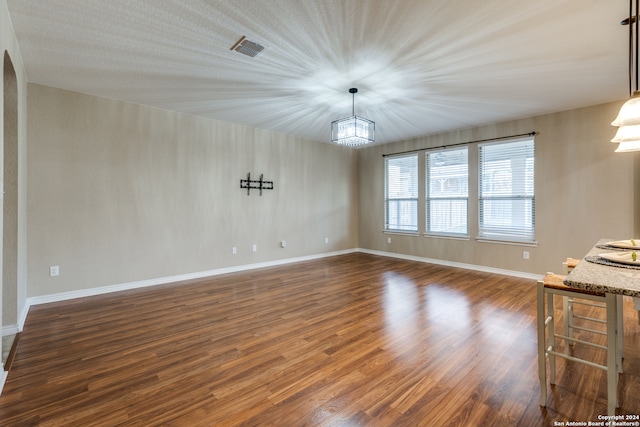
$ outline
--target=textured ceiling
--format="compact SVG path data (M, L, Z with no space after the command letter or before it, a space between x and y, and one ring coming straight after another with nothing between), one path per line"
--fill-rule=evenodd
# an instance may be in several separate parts
M330 121L351 115L350 86L360 89L355 98L355 113L376 122L376 143L386 143L456 129L625 99L628 95L628 29L618 23L628 14L628 2L619 0L252 0L7 0L29 82L37 83L261 128L330 143ZM229 50L242 34L266 48L254 58Z

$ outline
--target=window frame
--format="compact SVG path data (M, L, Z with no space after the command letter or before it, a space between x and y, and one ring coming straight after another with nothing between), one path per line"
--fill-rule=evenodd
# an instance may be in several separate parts
M447 147L428 150L424 151L425 167L425 221L425 235L439 237L469 238L469 145L463 146ZM429 156L436 156L442 153L452 152L453 151L464 151L464 155L466 162L464 165L464 175L460 174L464 182L465 195L461 196L439 196L432 194L432 176L433 166ZM442 218L451 224L455 221L456 213L464 215L464 232L459 232L448 230L435 230L433 226L433 208L432 206L434 201L450 201L449 208L445 208L445 214ZM464 201L464 208L461 210L451 208L451 204L459 201ZM455 168L452 172L458 172Z
M535 220L535 138L531 136L523 138L517 138L501 141L494 141L478 144L478 240L483 241L533 245L537 244L535 238L536 233ZM496 184L493 177L489 186L488 176L486 148L500 146L505 149L502 154L509 162L509 168L502 169L494 165L493 173L500 172L505 176L509 175L509 180L503 180L502 190L496 190L497 194L493 194L486 187L495 188ZM506 216L499 218L499 214L494 214L494 224L488 224L487 214L491 215L487 206L495 210L505 209L510 211L508 225L505 220ZM519 170L518 182L514 182L513 171L514 160L525 161L515 167ZM514 194L514 186L521 187ZM522 144L526 148L515 148ZM502 160L492 160L495 163ZM508 189L512 194L506 194ZM529 148L526 143L531 143Z
M412 153L408 154L401 154L385 157L384 166L385 171L384 180L384 231L387 232L417 234L419 233L419 159L419 153ZM415 194L407 197L390 197L390 162L401 159L414 159L413 170L409 172L416 176L410 178L411 182L409 186L413 185L415 189L408 189L408 192ZM400 216L402 215L402 211L405 210L405 216L407 209L411 210L408 215L415 219L415 224L401 224ZM396 206L396 215L392 215L398 218L391 226L391 204Z

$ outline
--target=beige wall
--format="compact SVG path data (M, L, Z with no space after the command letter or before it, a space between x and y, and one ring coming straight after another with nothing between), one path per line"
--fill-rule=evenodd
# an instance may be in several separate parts
M613 103L568 111L417 139L388 145L359 150L359 181L367 184L360 187L359 242L360 248L542 275L547 271L560 271L560 262L568 256L580 257L600 238L628 239L633 237L638 215L638 187L634 183L638 176L638 167L633 165L638 153L614 153L616 145L609 142L616 131L610 124L622 103ZM470 197L469 202L470 240L459 240L383 233L384 154L531 132L536 131L536 233L537 247L477 242L477 157L476 144L470 145ZM530 252L530 260L523 260L522 254L525 250ZM421 211L421 230L424 230L424 211ZM636 238L640 231L636 228Z
M121 284L344 250L357 247L357 159L355 153L346 149L246 127L29 83L28 88L28 217L28 251L29 297ZM274 181L275 190L253 191L249 195L238 187L249 171L255 180L263 173L265 180ZM48 277L51 265L60 266L60 277ZM281 240L286 240L286 248L278 247ZM237 255L232 254L232 246L237 246ZM252 244L257 244L257 252L252 252Z
M636 209L634 160L638 154L615 154L615 145L608 142L615 130L609 124L620 104L607 104L354 151L245 127L87 95L29 83L28 212L28 252L29 296L39 296L312 255L359 248L535 274L558 269L565 256L582 256L600 237L627 238L633 235ZM522 133L536 130L536 247L476 242L476 184L470 185L470 240L456 240L382 233L384 173L383 154ZM275 189L248 195L238 185L247 172L275 181ZM50 278L49 265L60 265L60 277ZM470 152L473 176L476 160L474 144ZM522 260L522 251L530 251L530 261ZM287 248L279 248L279 241L287 240ZM232 246L238 247L238 255L231 254ZM254 242L258 247L256 254L250 250Z
M3 190L11 192L8 197L5 192L4 200L0 200L0 210L7 214L4 208L7 203L11 204L9 211L11 222L13 228L9 237L11 244L7 245L0 226L0 238L4 242L3 246L10 248L11 254L2 254L2 262L5 278L10 277L10 281L4 280L1 286L0 318L3 333L15 333L21 309L25 308L26 298L26 224L23 219L26 206L25 188L26 158L26 75L5 0L0 0L0 50L5 60L2 69L3 84L0 89L0 127L3 131L0 135L2 143L0 151L0 164L4 164L4 155L8 146L12 160L10 166L12 176L8 181L4 173L4 168L0 168L0 178L3 183ZM15 76L5 76L5 67L8 63L13 67ZM13 94L5 98L4 88L7 84ZM5 112L5 102L10 104ZM12 123L5 123L6 119Z

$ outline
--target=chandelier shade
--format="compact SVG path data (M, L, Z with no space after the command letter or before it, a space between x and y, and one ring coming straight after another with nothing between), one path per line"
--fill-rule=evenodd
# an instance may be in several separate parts
M636 140L634 141L624 141L619 143L618 148L614 151L619 153L622 152L627 152L640 151L640 140Z
M348 90L352 95L352 116L333 121L331 124L331 134L332 142L341 145L352 147L357 147L375 142L375 122L355 115L355 93L357 93L357 88L352 88Z
M624 103L619 112L617 117L612 123L613 126L631 126L640 125L640 91L635 90L631 98Z
M635 89L631 95L630 99L623 104L619 112L612 125L619 127L617 133L611 141L620 144L615 152L623 152L640 151L640 90L638 82L639 66L638 48L639 41L638 26L640 17L639 14L639 0L635 0L635 14L634 11L634 0L629 0L629 18L621 22L622 25L629 25L629 92L632 93L632 77L635 76ZM635 40L634 37L634 25L635 27Z
M354 115L354 116L344 118L332 122L332 142L342 145L351 146L362 146L374 142L374 137L375 123L367 119L359 117Z
M614 137L611 141L615 143L626 143L636 141L640 141L640 125L626 125L624 126L620 126Z

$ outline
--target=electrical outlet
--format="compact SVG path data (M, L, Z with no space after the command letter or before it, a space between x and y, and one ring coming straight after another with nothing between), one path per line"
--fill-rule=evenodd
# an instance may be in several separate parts
M252 249L253 252L256 252L257 250L257 245L255 244L253 244Z
M392 241L391 237L388 237L387 239L387 243L390 244Z
M233 246L235 247L232 247L232 254L236 254L237 252L237 247Z
M286 241L284 240L283 239L280 243L281 248L285 248L286 246Z
M528 260L529 258L529 252L527 251L523 251L523 258L524 260Z
M59 275L59 266L50 266L50 277L60 276Z
M326 245L327 244L329 243L329 238L327 237L326 236L324 240Z

